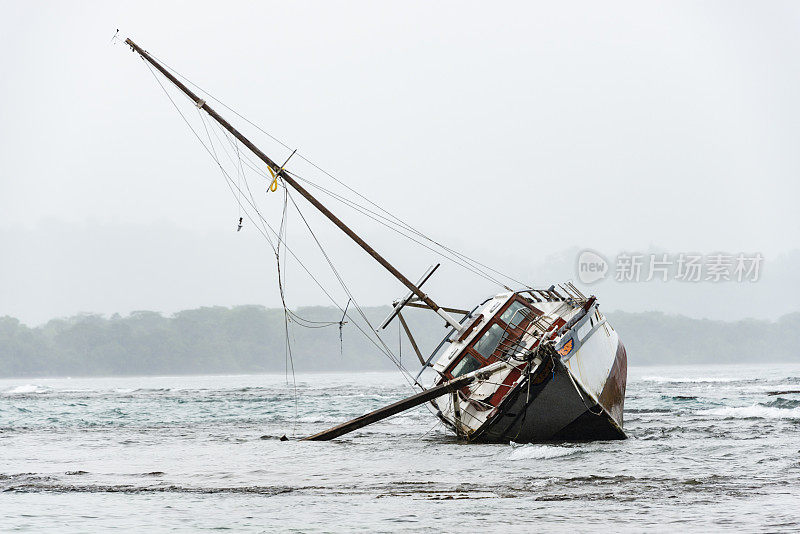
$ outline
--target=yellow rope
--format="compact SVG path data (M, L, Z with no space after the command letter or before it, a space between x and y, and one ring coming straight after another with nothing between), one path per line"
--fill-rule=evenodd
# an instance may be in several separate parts
M269 191L274 192L277 190L278 186L277 176L276 174L271 167L268 166L268 169L273 178L273 180L271 184L270 183Z

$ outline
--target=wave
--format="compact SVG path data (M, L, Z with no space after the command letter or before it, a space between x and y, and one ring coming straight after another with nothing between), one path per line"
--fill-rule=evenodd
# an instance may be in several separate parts
M280 486L200 487L173 485L158 485L136 486L127 484L113 485L79 485L44 482L24 481L20 483L11 483L4 487L0 485L0 491L4 492L27 493L39 493L43 491L61 493L113 493L136 494L171 493L206 494L253 494L267 496L273 496L293 492L295 488Z
M577 449L560 446L526 444L522 445L511 443L512 450L509 459L514 460L537 459L549 459L568 456L572 455L579 451L575 450Z
M686 401L694 400L698 400L698 396L688 395L662 395L661 398L663 400Z
M690 378L657 376L646 376L639 379L639 380L643 381L663 383L718 383L739 382L743 381L748 382L752 382L752 379L746 379L739 377L694 377Z
M700 412L698 414L716 416L727 419L781 419L800 420L800 407L795 407L791 408L785 407L779 407L770 403L770 405L754 404L750 406L738 407L725 407L706 410Z
M4 395L21 395L34 394L45 393L51 390L47 387L35 384L26 384L11 388L3 392Z
M800 399L790 399L779 397L774 400L770 402L761 404L764 406L786 409L791 409L800 408Z

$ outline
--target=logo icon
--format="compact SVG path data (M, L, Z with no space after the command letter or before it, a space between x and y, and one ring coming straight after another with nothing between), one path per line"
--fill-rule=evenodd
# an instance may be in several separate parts
M579 254L577 262L577 274L580 281L585 284L590 284L605 278L608 271L608 263L604 257L594 251L588 250L584 250Z
M564 356L568 355L571 351L573 347L573 339L570 339L563 347L557 350L557 353L562 356Z

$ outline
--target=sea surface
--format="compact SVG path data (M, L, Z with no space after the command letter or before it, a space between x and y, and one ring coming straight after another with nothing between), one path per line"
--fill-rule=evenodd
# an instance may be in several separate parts
M458 443L423 406L331 442L279 441L281 435L300 438L404 397L411 391L398 373L296 375L296 386L282 375L0 380L0 532L80 532L110 530L145 532L223 530L258 532L313 532L320 531L417 532L595 531L693 531L797 532L800 528L800 393L769 393L800 390L800 363L787 365L662 367L631 367L624 418L629 440L587 443L472 445Z

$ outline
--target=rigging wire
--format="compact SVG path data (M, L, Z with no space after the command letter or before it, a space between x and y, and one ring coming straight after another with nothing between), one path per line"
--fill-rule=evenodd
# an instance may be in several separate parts
M382 212L412 233L450 253L459 257L466 262L485 269L524 287L533 288L528 284L518 280L447 246L429 237L422 232L357 191L335 176L298 152L298 157L339 184ZM186 82L255 128L286 149L291 150L288 145L220 100L157 57L151 54L157 60Z
M263 216L258 208L245 176L245 182L250 198L244 198L265 228L258 227L248 210L244 209L245 214L270 245L278 260L276 264L280 267L279 255L281 246L292 256L326 296L336 307L343 311L343 317L353 318L346 312L351 300L361 316L370 329L371 336L359 325L357 321L353 321L354 326L363 334L365 338L388 357L398 368L412 390L414 385L424 389L422 385L403 367L402 362L398 360L380 336L376 332L363 310L357 303L328 256L325 252L293 198L289 197L288 188L283 184L285 192L284 207L284 214L286 210L286 198L290 199L314 238L337 278L350 298L346 307L343 309L286 243L285 228L285 215L282 219L281 230L276 232ZM238 205L243 208L242 199L244 195L241 189L241 183L234 182L220 162L207 128L205 118L200 114L211 148L209 149L181 111L169 93L148 64L148 68L153 76L183 120L220 169L227 185ZM296 383L294 375L294 368L292 362L292 372L294 384L295 410L294 433L296 430L298 405ZM277 245L273 244L269 236L269 231L277 238ZM433 414L432 407L426 403L426 408ZM284 301L284 311L290 311L286 306ZM289 333L287 328L287 343L289 343ZM230 140L229 136L225 135L226 139ZM381 343L376 343L375 338ZM283 298L283 288L281 288Z
M213 121L211 124L211 131L220 144L222 150L234 166L241 170L244 177L244 183L252 205L256 204L254 196L247 180L242 161L242 155L247 159L247 154L242 154L239 148L239 143L231 141L231 134ZM221 131L224 137L233 149L237 157L235 161L222 142L217 134L217 130ZM242 209L240 196L236 199L240 209ZM237 193L241 194L240 189L237 184ZM265 234L267 231L262 222ZM252 165L248 161L248 166Z
M504 283L458 258L454 253L443 252L428 245L409 235L402 225L354 201L336 193L310 180L299 175L295 172L285 171L297 179L323 192L338 201L383 226L438 255L442 258L475 274L510 291L512 290ZM247 165L259 175L267 179L271 179L250 161Z
M281 225L279 232L280 238L275 253L276 255L279 287L281 294L285 318L294 323L307 328L315 328L301 324L305 322L314 323L314 321L308 321L295 313L288 308L285 303L286 273L288 272L286 268L286 255L284 255L284 265L281 269L280 260L280 245L286 242L287 221L286 202L286 196L284 196ZM214 134L214 136L220 144L223 151L241 174L244 178L244 183L251 200L255 203L255 201L242 165L241 153L239 149L239 143L232 140L229 133L214 122L210 122L212 126L211 130ZM220 130L225 138L235 151L237 158L235 161L223 144L218 135L216 130ZM327 322L321 326L315 327L322 327L335 325L342 323L341 322ZM237 191L241 196L241 183L237 178ZM236 197L238 198L240 213L242 208L240 196ZM256 168L257 174L262 175ZM287 327L287 339L288 337L288 325ZM202 120L204 118L201 113Z
M290 368L291 370L292 383L294 402L294 423L292 433L293 437L296 433L296 427L299 414L299 404L297 390L297 385L290 340L290 336L288 324L288 317L286 313L286 305L283 285L281 281L280 258L280 248L282 239L279 239L275 252L278 269L278 283L284 311L285 335L285 344L286 348L285 359L285 371L287 384L289 383L288 376ZM219 159L207 125L206 120L198 107L197 111L207 136L211 150L211 154L227 181L232 184L232 180L219 161ZM240 184L237 180L236 190L239 194L234 193L234 197L238 204L241 212L242 206L241 200L242 194ZM280 226L283 231L283 219Z
M287 201L288 189L284 186L284 199L278 245L276 255L279 287L284 313L287 344L286 348L287 352L287 361L293 361L289 340L289 330L288 323L292 322L306 328L320 328L338 324L340 337L340 352L343 356L343 342L342 335L343 319L338 322L328 322L321 325L311 326L302 323L315 323L312 321L307 321L289 309L286 303L285 295L286 281L286 255L284 255L284 265L281 269L280 258L280 247L282 242L285 246L286 241ZM213 126L222 131L226 139L235 147L237 154L240 154L238 147L238 143L232 142L227 132L218 125L212 122L212 129L218 141L221 142L214 129ZM346 316L347 309L351 301L353 301L352 293L348 290L349 299L343 313L343 318ZM245 175L245 183L252 199L252 192L250 191L249 184ZM223 150L228 156L233 164L233 160L223 145ZM292 202L300 214L299 208L292 198ZM374 331L374 327L367 321L371 329ZM303 216L304 223L308 226L307 222ZM241 158L237 161L241 166ZM367 319L365 313L363 318Z
M339 329L340 351L340 357L344 358L343 357L343 327L345 323L344 318L346 317L347 311L351 302L351 299L348 299L348 301L342 316L339 322Z
M456 258L451 257L431 247L409 235L396 227L389 225L395 223L357 204L348 199L337 194L311 181L300 176L294 172L290 172L291 175L301 181L314 187L376 222L418 244L445 259L473 273L510 291L512 290L502 282L484 272L482 272Z
M299 175L295 172L285 171L297 179L323 192L336 200L376 222L427 249L445 259L477 275L510 291L512 290L504 283L471 265L465 263L454 253L444 253L431 247L409 235L403 226L395 221L372 210L363 205L336 193L310 180ZM250 161L246 164L259 175L268 180L272 180L245 154L245 158ZM235 146L238 152L238 143L231 140L227 131L216 125L218 129L222 130L229 143Z
M371 210L365 206L332 191L310 180L300 176L295 172L289 172L292 176L314 187L365 216L427 249L445 259L509 291L513 290L504 283L460 259L463 255L431 240L402 221L393 216L397 221ZM435 249L407 234L409 228L414 233L440 246L446 253ZM258 174L266 179L270 179L252 160L246 153L247 165ZM236 147L237 154L239 144L229 138L230 134L218 125L211 123L222 131L229 143ZM224 151L229 159L233 160L223 146ZM369 202L384 211L381 207L366 199ZM220 139L212 127L216 138ZM294 150L289 158L298 151ZM301 158L305 160L302 155L298 154ZM199 91L204 91L198 87ZM288 149L287 145L282 145ZM228 107L220 102L223 106Z
M300 210L291 194L289 194L287 188L287 195L291 201L328 264L341 286L348 296L361 317L374 333L376 330L367 317L361 306L360 306L327 253L303 214ZM419 385L408 370L402 364L392 352L380 336L376 334L376 338L380 341L386 352L386 354L406 378Z
M206 144L185 116L146 60L145 63L162 90L187 126L219 168L232 195L249 220L269 244L276 256L278 268L280 266L279 255L279 248L282 244L285 251L289 253L335 307L343 312L342 318L339 323L340 333L340 352L343 358L343 347L341 330L343 326L345 317L349 318L358 331L373 345L397 366L408 385L413 390L415 385L422 389L426 389L402 365L394 356L391 350L377 333L374 327L369 321L361 307L357 305L353 296L344 283L305 219L293 199L291 199L327 260L349 296L348 302L344 310L288 245L285 241L285 235L275 231L259 210L251 191L245 174L245 186L248 191L249 198L244 196L240 183L235 183L220 162L208 133L205 118L200 114L201 120L208 136L211 150ZM296 435L298 416L298 395L292 355L290 357L293 383L294 411L294 422L292 434ZM352 300L362 318L369 327L370 335L348 313L348 308ZM263 227L259 227L250 212L243 207L242 197L250 206ZM286 306L283 296L283 288L281 288L284 311L293 313ZM277 247L270 238L269 231L277 238ZM425 407L431 413L435 415L432 406L426 403ZM287 345L289 345L289 334L287 326L286 338ZM286 192L288 197L288 190L283 183ZM226 139L231 139L225 134ZM239 153L237 144L237 155Z
M398 323L398 350L399 360L402 364L402 340L401 325L399 320Z
M376 222L427 249L445 259L473 273L510 291L512 290L502 282L491 276L460 260L431 247L409 235L402 228L398 223L368 208L330 190L310 180L300 176L295 172L285 171L297 179L325 193L336 200ZM247 165L261 177L270 178L254 165L251 160ZM238 143L231 140L225 130L216 125L218 129L222 130L228 142L234 145L238 152ZM225 150L226 155L232 160L230 154Z
M290 310L286 304L285 294L286 282L286 261L287 255L284 255L284 264L282 269L280 262L280 248L282 244L286 249L287 213L287 199L291 199L293 205L298 212L320 248L338 280L349 296L348 303L343 312L343 317L347 315L347 307L352 301L356 308L363 319L374 333L375 329L370 322L362 308L357 303L352 293L346 285L325 251L305 218L293 198L289 194L288 189L283 183L284 189L284 200L281 220L281 224L278 231L278 242L275 248L279 287L285 316L285 326L287 342L288 360L291 363L293 372L293 360L291 352L291 345L289 342L289 330L288 323L294 318L306 321ZM385 354L397 365L399 363L394 356L389 348L377 334L376 336L385 350ZM400 371L410 378L411 374L401 365L399 365ZM340 324L340 338L343 318L339 323L330 323L322 326L329 326L333 324ZM205 117L200 115L205 127L206 125ZM233 161L228 152L223 146L223 150L228 156ZM216 150L214 152L215 159L219 165L218 159L216 159ZM215 136L219 142L221 142L218 137L215 131ZM343 344L340 343L341 349L343 353ZM215 124L212 121L212 132ZM209 141L213 147L213 143L209 137ZM226 135L225 137L231 142L230 138ZM249 183L245 177L245 184ZM238 144L235 145L238 153ZM416 383L416 380L411 380Z
M379 340L379 344L342 308L328 291L305 265L291 248L283 242L284 250L288 252L331 302L335 306L353 321L353 325L363 334L365 338L390 359L394 359L393 355L381 338L372 330L373 335ZM240 201L242 197L237 197L235 187L237 187L214 153L206 144L185 116L148 63L145 60L145 64L165 94L184 122L220 169L232 194L236 200ZM243 198L256 215L275 237L280 240L280 235L261 214L255 202L247 198ZM245 209L244 213L265 238L272 248L276 254L278 250L266 231L262 231L253 218L249 211ZM201 119L205 125L204 117L200 115ZM406 370L406 376L410 376Z

